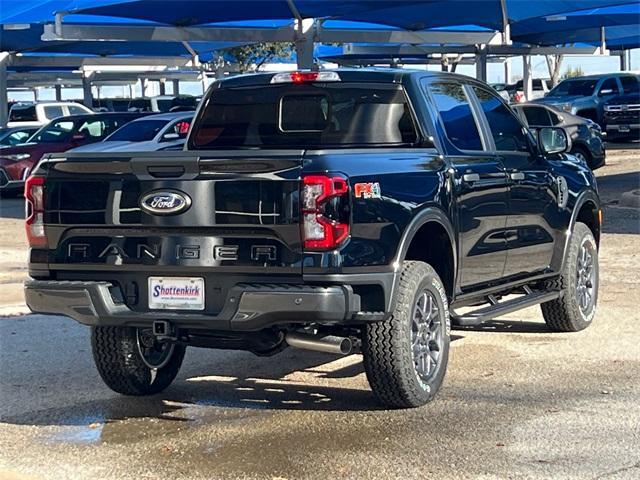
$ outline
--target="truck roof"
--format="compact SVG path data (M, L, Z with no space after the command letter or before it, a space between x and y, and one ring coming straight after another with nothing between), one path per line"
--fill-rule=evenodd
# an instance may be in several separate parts
M397 83L402 83L404 79L411 76L451 78L464 78L468 80L471 78L465 76L451 73L419 70L407 69L375 68L363 68L353 69L343 68L339 69L321 70L321 72L335 72L339 74L341 81L350 82L354 82ZM236 87L258 85L266 85L270 83L273 76L278 74L291 72L267 72L229 77L218 82L219 86L224 87Z

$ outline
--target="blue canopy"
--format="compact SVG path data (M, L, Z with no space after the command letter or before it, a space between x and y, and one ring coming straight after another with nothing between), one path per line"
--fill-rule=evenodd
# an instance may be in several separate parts
M637 33L640 34L640 2L627 3L629 4L609 7L584 10L558 15L549 15L514 23L511 27L512 39L520 41L534 43L545 34L553 32L565 33L603 27L634 25Z
M362 0L294 0L294 5L303 18L329 18L376 23L412 30L421 30L429 28L465 24L471 24L494 29L502 29L501 0ZM57 11L72 11L78 14L143 20L177 26L189 26L228 21L242 21L264 19L291 19L293 15L286 0L238 0L231 2L227 0L117 0L106 1L93 0L44 1L50 8L59 3ZM620 0L538 0L532 1L506 0L509 19L515 22L531 18L565 13L574 11L628 3Z

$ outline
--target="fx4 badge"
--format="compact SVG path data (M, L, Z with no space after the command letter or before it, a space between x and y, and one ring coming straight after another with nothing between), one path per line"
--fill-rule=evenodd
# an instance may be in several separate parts
M374 182L372 183L356 183L354 186L354 193L356 198L373 199L381 199L381 191L380 186L378 182Z
M557 203L561 209L565 208L568 202L569 197L569 193L568 184L565 178L559 175L556 180L558 190L557 197Z

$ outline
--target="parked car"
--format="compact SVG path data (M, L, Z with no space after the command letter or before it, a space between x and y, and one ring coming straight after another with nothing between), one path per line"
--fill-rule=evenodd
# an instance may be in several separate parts
M198 104L196 97L185 95L174 96L168 95L162 96L137 98L130 100L128 111L155 112L190 111L194 111Z
M548 93L544 98L536 100L535 103L550 105L572 114L587 118L598 124L604 129L604 105L610 100L622 92L622 82L631 82L638 79L638 75L623 73L614 73L571 78L563 81Z
M9 127L0 129L0 148L4 147L17 145L26 142L28 138L32 136L38 129L38 127L32 126L26 126L22 127Z
M58 118L40 129L29 138L29 142L11 147L0 149L0 191L5 194L18 192L22 189L24 181L42 156L48 153L64 152L77 146L100 141L126 123L140 117L141 114L133 113L93 113L82 115L75 115Z
M8 127L29 126L44 126L54 119L60 117L72 115L84 115L94 113L82 104L71 102L38 102L36 103L28 102L14 104L9 112L8 123Z
M492 88L498 92L500 96L506 100L506 101L510 101L510 95L507 89L508 85L504 83L492 83L494 84L490 84Z
M640 140L640 77L625 76L620 78L623 91L621 95L612 98L606 102L604 109L604 120L607 136L607 140L612 141L623 140L621 141Z
M508 100L513 103L525 103L527 100L524 94L524 84L523 80L520 80L514 84L507 85L504 90L508 95ZM543 79L532 79L532 97L528 101L544 97L549 90L548 88L547 81Z
M129 105L132 99L126 98L94 98L92 104L93 110L99 112L125 112L129 111Z
M391 407L418 407L433 399L443 382L448 362L451 323L469 326L540 303L547 326L554 331L579 331L593 323L598 293L598 245L601 228L600 203L592 170L565 152L569 143L563 128L541 127L536 140L503 99L490 86L466 76L424 71L359 69L312 72L283 72L231 77L214 83L207 92L182 152L114 153L67 153L42 160L27 183L27 235L31 250L25 300L33 312L66 315L91 328L93 359L102 378L113 391L128 395L154 395L169 386L178 374L187 346L248 350L260 355L274 355L289 346L338 354L363 353L366 376L380 402Z
M571 153L594 170L605 165L605 149L601 130L599 126L590 120L558 110L552 106L527 103L512 106L520 117L529 127L536 129L553 126L564 128L571 141Z
M193 113L176 112L146 116L132 121L111 134L101 142L83 146L73 149L74 152L116 152L153 151L178 148L183 146L191 124Z

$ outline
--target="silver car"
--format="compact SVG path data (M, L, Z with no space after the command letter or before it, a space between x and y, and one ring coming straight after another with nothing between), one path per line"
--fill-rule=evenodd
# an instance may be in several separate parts
M146 116L130 122L114 132L103 141L71 150L75 152L131 152L167 150L179 149L184 144L195 112L174 112L155 115Z

